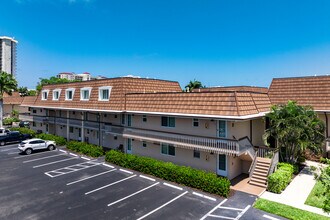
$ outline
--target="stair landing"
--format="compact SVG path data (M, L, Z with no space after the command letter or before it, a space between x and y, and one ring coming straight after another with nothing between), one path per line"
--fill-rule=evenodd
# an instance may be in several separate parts
M252 185L248 183L250 178L248 174L242 174L232 180L231 181L232 184L230 188L233 190L239 191L254 195L259 196L265 191L265 188L257 186Z

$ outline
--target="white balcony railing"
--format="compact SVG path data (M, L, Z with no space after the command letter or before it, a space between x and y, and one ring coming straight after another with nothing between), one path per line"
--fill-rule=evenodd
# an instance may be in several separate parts
M128 138L165 143L171 144L185 148L196 149L204 151L223 154L234 155L238 156L241 152L240 148L241 148L237 140L226 139L220 138L215 138L199 137L188 135L170 133L138 129L130 128L125 128L123 134L124 137Z

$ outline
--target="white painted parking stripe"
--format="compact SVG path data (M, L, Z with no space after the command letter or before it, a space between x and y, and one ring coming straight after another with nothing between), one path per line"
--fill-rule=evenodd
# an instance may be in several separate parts
M102 164L102 165L110 168L114 168L114 167L105 163Z
M25 157L37 156L43 154L48 153L52 153L56 152L56 150L54 151L47 151L33 154L20 156L14 157L14 159L17 159Z
M15 146L16 146L17 148L18 144L9 144L11 145L1 146L0 149L6 148L9 148Z
M84 178L76 181L71 182L66 184L67 186L70 185L83 181L93 178L99 176L103 175L107 173L113 172L114 171L118 169L114 169L112 170L106 171L95 175Z
M122 169L118 169L121 171L129 174L133 174L133 172L126 170Z
M80 157L71 157L73 158L69 158L65 159L52 162L39 165L33 166L33 168L37 168L49 165L58 163L70 160L77 159Z
M95 192L108 187L119 183L134 177L138 175L133 175L131 176L130 176L126 178L120 180L109 184L93 190L85 193L85 195L87 195L91 193Z
M90 161L91 159L81 156L83 157L80 158Z
M216 201L216 199L205 195L199 193L193 192L192 194L200 197L208 199L214 201Z
M264 213L263 217L268 219L275 220L279 220L279 219L265 214Z
M204 220L205 219L214 211L224 203L228 200L226 199L225 199L221 202L206 214L199 220Z
M154 213L164 207L178 199L188 193L188 191L187 191L183 193L171 200L159 207L155 209L141 217L136 220L141 220Z
M52 178L54 177L50 175L51 174L45 173L46 175Z
M142 178L147 179L153 181L157 181L155 179L142 175L138 175Z
M183 188L170 184L166 183L163 183L163 185L167 185L166 186L180 190L183 190Z
M64 153L67 153L67 151L60 149L58 150L62 152Z
M30 160L24 161L23 162L23 163L27 163L31 162L45 159L54 157L66 155L67 154L56 154L58 155L53 155L40 158Z
M0 150L0 152L4 152L13 150L17 150L17 147L15 147L11 148L2 150Z
M6 154L8 155L12 155L20 153L20 151L15 151L17 152L13 152Z
M240 219L251 206L252 205L248 205L235 219L236 220Z
M58 172L60 174L54 175L51 176L55 177L67 174L78 171L93 167L102 164L100 163L95 163L94 161L90 161L88 162L81 163L73 165L72 165L65 167L57 169L52 171L49 171L46 173L51 174L49 173L54 173ZM78 168L73 168L76 167L77 167L78 165ZM69 171L64 171L67 170Z
M77 157L78 155L72 153L68 153L71 155Z
M218 215L209 214L208 216L211 217L225 219L233 220L236 218L229 217Z
M244 209L235 208L231 207L227 207L221 206L218 208L222 209L233 210L240 211L244 211Z
M140 193L159 184L159 182L156 183L152 185L142 189L134 193L133 193L130 195L116 201L109 204L108 203L108 207L120 202L135 195Z

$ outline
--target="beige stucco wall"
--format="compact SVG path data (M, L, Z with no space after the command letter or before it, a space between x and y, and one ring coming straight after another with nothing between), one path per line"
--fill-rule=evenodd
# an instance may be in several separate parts
M241 172L241 159L237 157L227 156L227 163L228 175L228 179L232 179L236 177L241 174L242 170Z
M265 131L265 124L264 119L260 118L261 119L256 119L252 120L252 140L251 140L254 146L264 146L263 138L262 137Z

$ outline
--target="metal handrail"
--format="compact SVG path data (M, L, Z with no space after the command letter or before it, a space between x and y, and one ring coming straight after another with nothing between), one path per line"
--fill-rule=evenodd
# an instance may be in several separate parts
M250 178L255 168L258 154L258 150L257 150L254 157L250 167L249 170L249 176Z

